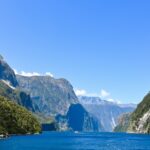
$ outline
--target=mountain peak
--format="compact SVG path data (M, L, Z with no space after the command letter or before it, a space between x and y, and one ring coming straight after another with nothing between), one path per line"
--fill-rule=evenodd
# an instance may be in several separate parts
M10 81L8 82L14 87L15 87L19 84L18 83L16 79L15 73L14 72L11 68L7 63L8 62L5 62L3 57L0 55L0 80Z

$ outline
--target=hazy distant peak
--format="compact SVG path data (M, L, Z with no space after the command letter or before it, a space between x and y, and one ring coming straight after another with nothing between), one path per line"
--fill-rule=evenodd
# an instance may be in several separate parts
M79 101L83 104L87 104L102 105L116 105L123 108L129 107L136 108L137 104L130 103L128 104L122 104L116 101L110 100L103 100L99 97L85 96L78 96Z

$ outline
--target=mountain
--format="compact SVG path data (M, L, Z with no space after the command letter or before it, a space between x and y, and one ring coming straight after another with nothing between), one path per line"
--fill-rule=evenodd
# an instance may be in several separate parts
M62 114L62 115L66 114L70 105L73 104L78 103L78 99L75 94L72 85L65 79L56 79L49 76L36 76L28 77L17 75L17 80L19 84L20 89L24 91L29 94L30 94L35 111L38 109L41 112L46 116L53 115Z
M34 116L28 111L30 111L34 112L33 105L29 95L22 91L18 88L18 84L15 73L3 58L0 54L0 134L22 134L39 132L42 130L41 129L40 125Z
M0 96L0 134L17 134L38 133L42 130L41 129L40 125L34 116L24 108L22 107L10 100Z
M57 114L56 119L58 123L58 125L60 130L70 130L68 129L75 131L94 132L92 131L101 131L103 130L101 125L99 124L98 120L91 115L91 114L86 111L84 107L80 104L72 104L69 108L69 109L66 116L58 115Z
M118 118L118 125L114 128L114 132L126 132L129 126L129 121L131 114L132 113L126 113L122 115Z
M146 133L150 134L150 93L148 93L144 98L141 103L137 106L136 110L130 115L126 121L127 123L127 127L125 127L125 125L120 122L120 124L116 127L115 131L120 132L125 132L142 133ZM122 118L123 122L125 119L126 118ZM124 128L127 130L122 130Z
M103 127L105 131L113 131L113 130L116 126L118 123L118 117L123 114L126 113L131 112L135 109L135 105L134 107L128 106L120 106L120 104L118 104L104 100L102 100L98 97L91 97L83 96L79 96L78 98L80 102L88 112L94 116L98 119L100 123Z
M11 86L16 87L18 84L16 77L14 72L11 68L6 62L0 54L0 79L8 82Z
M5 80L0 80L0 95L8 98L9 99L10 99L20 105L23 106L29 110L33 112L34 112L34 110L30 96L31 95L26 94L25 92L21 91L18 89L13 87L13 88L8 84L7 83Z
M30 95L29 95L22 91L18 88L18 84L16 76L13 70L7 63L0 54L0 95L8 98L9 99L13 100L14 101L20 105L24 106L25 107L29 110L34 112L34 110L31 99L30 100Z
M56 79L52 78L49 76L38 76L30 77L30 78L17 75L17 77L14 72L0 54L0 95L8 98L9 99L33 112L36 117L42 123L54 123L54 118L55 114L59 114L57 113L63 114L67 113L68 109L70 105L78 102L78 100L73 90L72 86L67 80L63 79ZM30 96L31 93L31 98Z

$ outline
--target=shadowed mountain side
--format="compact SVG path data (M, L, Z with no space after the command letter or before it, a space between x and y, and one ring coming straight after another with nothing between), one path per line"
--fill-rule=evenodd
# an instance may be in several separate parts
M60 130L66 130L81 131L90 132L99 131L103 131L103 127L99 124L98 120L92 116L92 115L87 112L81 104L72 104L69 109L66 116L58 115L57 114L56 119L58 123L58 125Z

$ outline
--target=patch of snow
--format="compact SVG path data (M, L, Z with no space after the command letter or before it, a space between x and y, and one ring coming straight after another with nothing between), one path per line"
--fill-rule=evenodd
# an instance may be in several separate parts
M11 85L11 83L7 80L0 80L12 89L13 89L14 91L15 87Z

